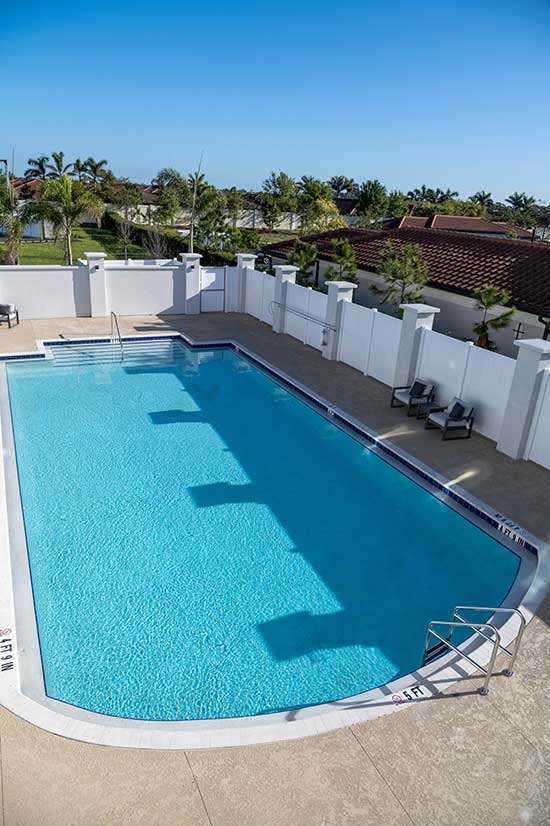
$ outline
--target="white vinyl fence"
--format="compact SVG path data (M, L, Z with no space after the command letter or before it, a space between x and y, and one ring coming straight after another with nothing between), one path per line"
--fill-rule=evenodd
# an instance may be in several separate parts
M266 323L271 324L273 320L273 306L275 283L275 278L265 273L250 269L245 270L247 282L246 283L246 291L245 312Z
M393 382L399 345L401 321L395 318L360 305L346 302L342 312L340 346L338 356L339 360L390 386Z
M447 405L454 395L473 405L475 416L474 429L484 435L494 440L498 440L514 372L515 360L505 356L482 349L473 345L424 328L422 335L416 372L418 377L432 382L436 385L437 401Z
M547 369L542 371L540 392L537 407L534 413L526 454L526 458L538 463L550 469L550 370Z

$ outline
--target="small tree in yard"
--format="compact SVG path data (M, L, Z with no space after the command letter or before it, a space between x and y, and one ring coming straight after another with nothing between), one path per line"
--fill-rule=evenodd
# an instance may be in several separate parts
M243 200L242 193L237 188L233 186L226 192L226 206L228 215L234 227L236 227L239 216L243 206Z
M34 216L50 220L53 226L55 239L62 238L64 244L66 264L73 265L72 244L72 235L75 228L87 217L100 218L104 211L104 205L84 184L73 180L65 173L61 177L48 180L41 189L39 202L30 205Z
M510 299L508 292L500 289L494 285L490 284L486 284L473 293L476 303L476 308L483 311L482 319L473 326L473 330L477 338L476 344L480 347L491 350L496 350L496 346L490 337L491 331L505 328L509 325L515 312L514 306L495 317L489 319L488 315L491 310L498 306L506 305Z
M420 246L415 244L405 244L400 253L395 249L390 241L387 241L379 255L377 271L384 279L386 283L383 288L372 284L371 289L375 294L383 296L381 304L391 303L396 310L397 316L401 318L403 314L400 305L404 303L414 303L422 300L422 291L429 279L430 271L423 259Z
M336 266L330 266L325 275L325 280L346 280L357 284L356 272L357 270L355 252L352 246L348 240L344 239L334 239L332 243L332 256Z
M161 192L159 196L156 217L158 223L165 225L173 224L178 216L180 209L180 202L177 194L173 189L166 187Z
M293 249L288 255L288 262L294 266L298 267L298 282L304 286L308 286L312 267L314 266L318 255L318 251L315 245L296 239Z
M125 259L128 260L128 250L134 231L134 223L138 216L142 198L140 188L126 179L119 179L112 193L112 202L118 208L120 220L117 224L117 230L119 236L123 242Z

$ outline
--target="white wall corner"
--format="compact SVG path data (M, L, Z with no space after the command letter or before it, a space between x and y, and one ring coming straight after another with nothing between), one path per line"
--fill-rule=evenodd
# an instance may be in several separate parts
M288 283L295 284L298 267L286 264L274 266L275 274L274 307L272 328L274 332L280 333L284 332L285 318L285 313L287 302Z
M358 285L350 282L342 281L326 281L328 292L326 308L325 325L322 352L322 357L330 360L334 360L338 357L339 346L342 328L342 316L344 304L353 302L353 294Z
M200 265L201 255L197 253L181 253L182 266L181 267L184 282L185 308L185 314L199 314L201 310L201 269Z
M257 256L253 254L245 253L239 253L237 257L238 283L238 312L245 313L246 311L246 300L247 278L246 269L254 269Z
M92 317L103 317L107 315L109 311L105 270L105 258L108 256L103 252L86 252L85 254L88 271L90 298L90 309Z
M533 418L536 409L543 378L543 371L550 367L550 341L535 339L524 339L514 342L519 350L509 395L497 445L498 450L515 459L526 458L526 451Z
M431 330L433 326L435 315L440 312L439 308L425 304L420 303L416 304L403 304L399 306L403 311L403 317L401 322L399 346L393 382L393 387L405 386L411 384L415 377L422 334L423 329Z

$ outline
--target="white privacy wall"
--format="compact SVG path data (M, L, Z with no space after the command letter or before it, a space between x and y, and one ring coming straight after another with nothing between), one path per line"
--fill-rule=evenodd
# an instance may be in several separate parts
M340 347L338 355L339 360L367 374L373 334L374 320L377 312L351 302L345 302L342 315L342 326L340 340Z
M547 468L550 468L550 369L542 370L540 392L538 404L534 414L530 435L527 448L527 458L542 465Z
M385 384L392 386L394 378L400 339L400 331L402 322L398 319L377 311L374 318L374 328L372 346L369 361L368 374Z
M482 349L473 345L424 328L420 347L416 373L418 377L431 381L436 385L436 401L445 404L449 403L453 396L457 396L474 406L474 429L484 435L494 440L498 440L514 372L515 360L505 356Z
M200 306L201 312L222 312L225 308L225 291L226 271L226 267L201 267L201 285Z
M87 267L77 266L0 266L0 303L13 303L17 305L21 319L36 319L90 316L90 293Z
M323 331L325 327L327 300L326 294L315 291L311 288L307 288L291 283L287 284L286 306L284 320L284 332L317 349L322 350Z
M246 289L245 312L266 323L271 324L273 320L273 305L275 285L275 278L265 273L248 268L245 270L246 276Z
M164 265L141 266L123 265L117 268L111 265L105 270L106 282L107 306L109 310L123 315L172 314L185 313L185 299L183 279L177 277L180 270L178 266L171 267Z

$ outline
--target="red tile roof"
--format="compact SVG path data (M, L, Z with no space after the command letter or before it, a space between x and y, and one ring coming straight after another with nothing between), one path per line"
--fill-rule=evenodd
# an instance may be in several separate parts
M448 230L452 231L487 234L492 234L502 236L512 233L522 239L530 240L532 233L509 222L498 222L479 217L436 214L428 217L422 216L405 216L401 218L390 219L384 222L384 229L424 228Z
M464 295L471 295L473 291L486 283L491 283L508 291L512 302L518 309L538 313L550 307L550 244L523 241L428 229L399 229L376 231L348 228L304 237L306 241L316 244L321 258L331 260L332 242L334 238L347 238L354 247L358 269L376 272L379 253L388 240L399 250L406 244L418 244L431 273L429 286ZM289 240L265 246L263 249L273 255L285 257L295 242Z

